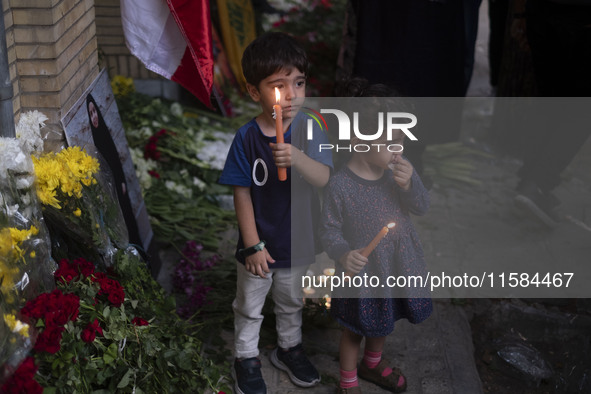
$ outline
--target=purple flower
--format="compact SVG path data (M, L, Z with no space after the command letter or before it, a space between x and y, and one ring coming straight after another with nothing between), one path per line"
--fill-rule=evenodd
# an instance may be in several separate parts
M173 279L173 286L176 292L186 296L186 304L180 305L177 311L181 317L188 317L192 315L207 302L206 299L207 294L212 288L204 285L201 273L212 268L220 259L216 254L205 260L200 256L204 246L193 241L188 241L182 251L183 258L180 259L174 270Z

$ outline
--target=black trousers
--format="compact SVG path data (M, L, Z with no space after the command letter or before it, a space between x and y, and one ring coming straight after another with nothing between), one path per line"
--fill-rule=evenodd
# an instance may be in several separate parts
M591 96L591 6L579 5L566 5L544 0L529 0L526 9L528 41L530 45L535 76L539 94L546 97L580 97ZM562 108L557 108L553 114L538 113L535 125L524 130L524 164L517 174L524 180L532 180L544 191L550 191L560 183L560 174L569 164L591 133L591 126L586 118L591 108L584 108L575 99L563 102Z

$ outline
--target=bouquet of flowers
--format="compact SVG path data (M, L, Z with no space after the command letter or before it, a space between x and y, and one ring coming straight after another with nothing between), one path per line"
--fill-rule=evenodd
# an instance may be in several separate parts
M57 247L54 250L54 256L65 257L69 255L84 254L108 266L112 264L115 251L113 243L127 237L121 212L113 193L113 189L108 187L108 183L100 178L100 166L98 160L79 147L73 145L58 152L47 153L33 159L37 183L37 194L43 206L43 212Z
M25 299L31 298L54 287L51 274L55 269L55 264L49 254L49 240L41 212L40 206L35 195L33 166L28 150L35 148L38 141L33 138L25 143L13 138L0 138L0 355L0 377L11 372L23 359L31 346L31 339L28 325L22 322L18 312ZM23 114L21 120L29 120L39 128L44 118L36 114ZM17 131L23 130L18 127Z
M32 388L26 392L40 392L41 386L49 393L86 393L95 391L144 393L161 392L202 392L207 389L218 391L224 384L224 377L212 363L202 358L200 346L188 333L190 327L170 310L165 314L161 312L166 308L174 308L174 304L150 283L149 275L139 257L127 252L118 252L116 265L107 273L96 271L94 264L83 258L61 260L54 275L57 288L28 301L21 311L30 326L38 329L39 333L33 349L34 361L29 359L5 382L0 392L18 392L26 386ZM36 391L32 378L41 385ZM151 297L144 297L146 292L152 292Z

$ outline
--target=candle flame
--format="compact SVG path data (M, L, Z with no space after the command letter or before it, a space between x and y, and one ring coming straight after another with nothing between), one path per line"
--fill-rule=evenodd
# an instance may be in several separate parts
M391 229L395 227L396 223L392 222L393 223L389 223L387 226L388 229Z
M280 101L280 92L278 88L276 86L275 89L275 93L276 99L276 103L279 103Z

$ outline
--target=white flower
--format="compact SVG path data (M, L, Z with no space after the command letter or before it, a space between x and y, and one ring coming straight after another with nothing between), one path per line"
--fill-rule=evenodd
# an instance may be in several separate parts
M198 189L202 191L206 188L207 184L203 181L196 177L193 177L193 185L197 187Z
M49 118L44 114L36 110L34 111L30 111L22 114L16 127L16 136L21 142L25 151L29 154L43 151L43 142L40 131L45 125L45 121Z
M20 143L17 139L0 137L0 184L6 182L7 182L9 173L24 174L22 173L32 174L34 170L32 160L29 155L24 153Z
M166 188L179 194L187 198L191 198L192 196L192 190L188 187L174 182L169 180L165 182L165 184Z
M204 146L197 154L198 159L207 163L214 169L222 170L224 166L226 157L229 151L233 137L232 134L216 131L211 134L217 139L214 141L203 141Z
M151 136L152 136L153 132L151 128L147 126L143 126L140 130L141 136L148 138Z
M173 115L177 117L182 118L183 116L183 109L181 105L179 103L175 102L172 104L171 105L170 110Z
M19 189L27 189L31 187L35 179L31 176L19 176L16 181L16 188Z
M145 159L142 150L138 148L130 148L130 154L135 167L136 175L140 184L141 189L144 191L150 188L152 184L153 177L148 172L157 169L157 163L150 159Z
M9 217L14 216L19 210L19 205L17 204L13 204L15 205L7 205L6 208L6 212Z
M31 201L31 197L29 193L26 193L22 195L21 198L22 203L27 206L30 205Z

